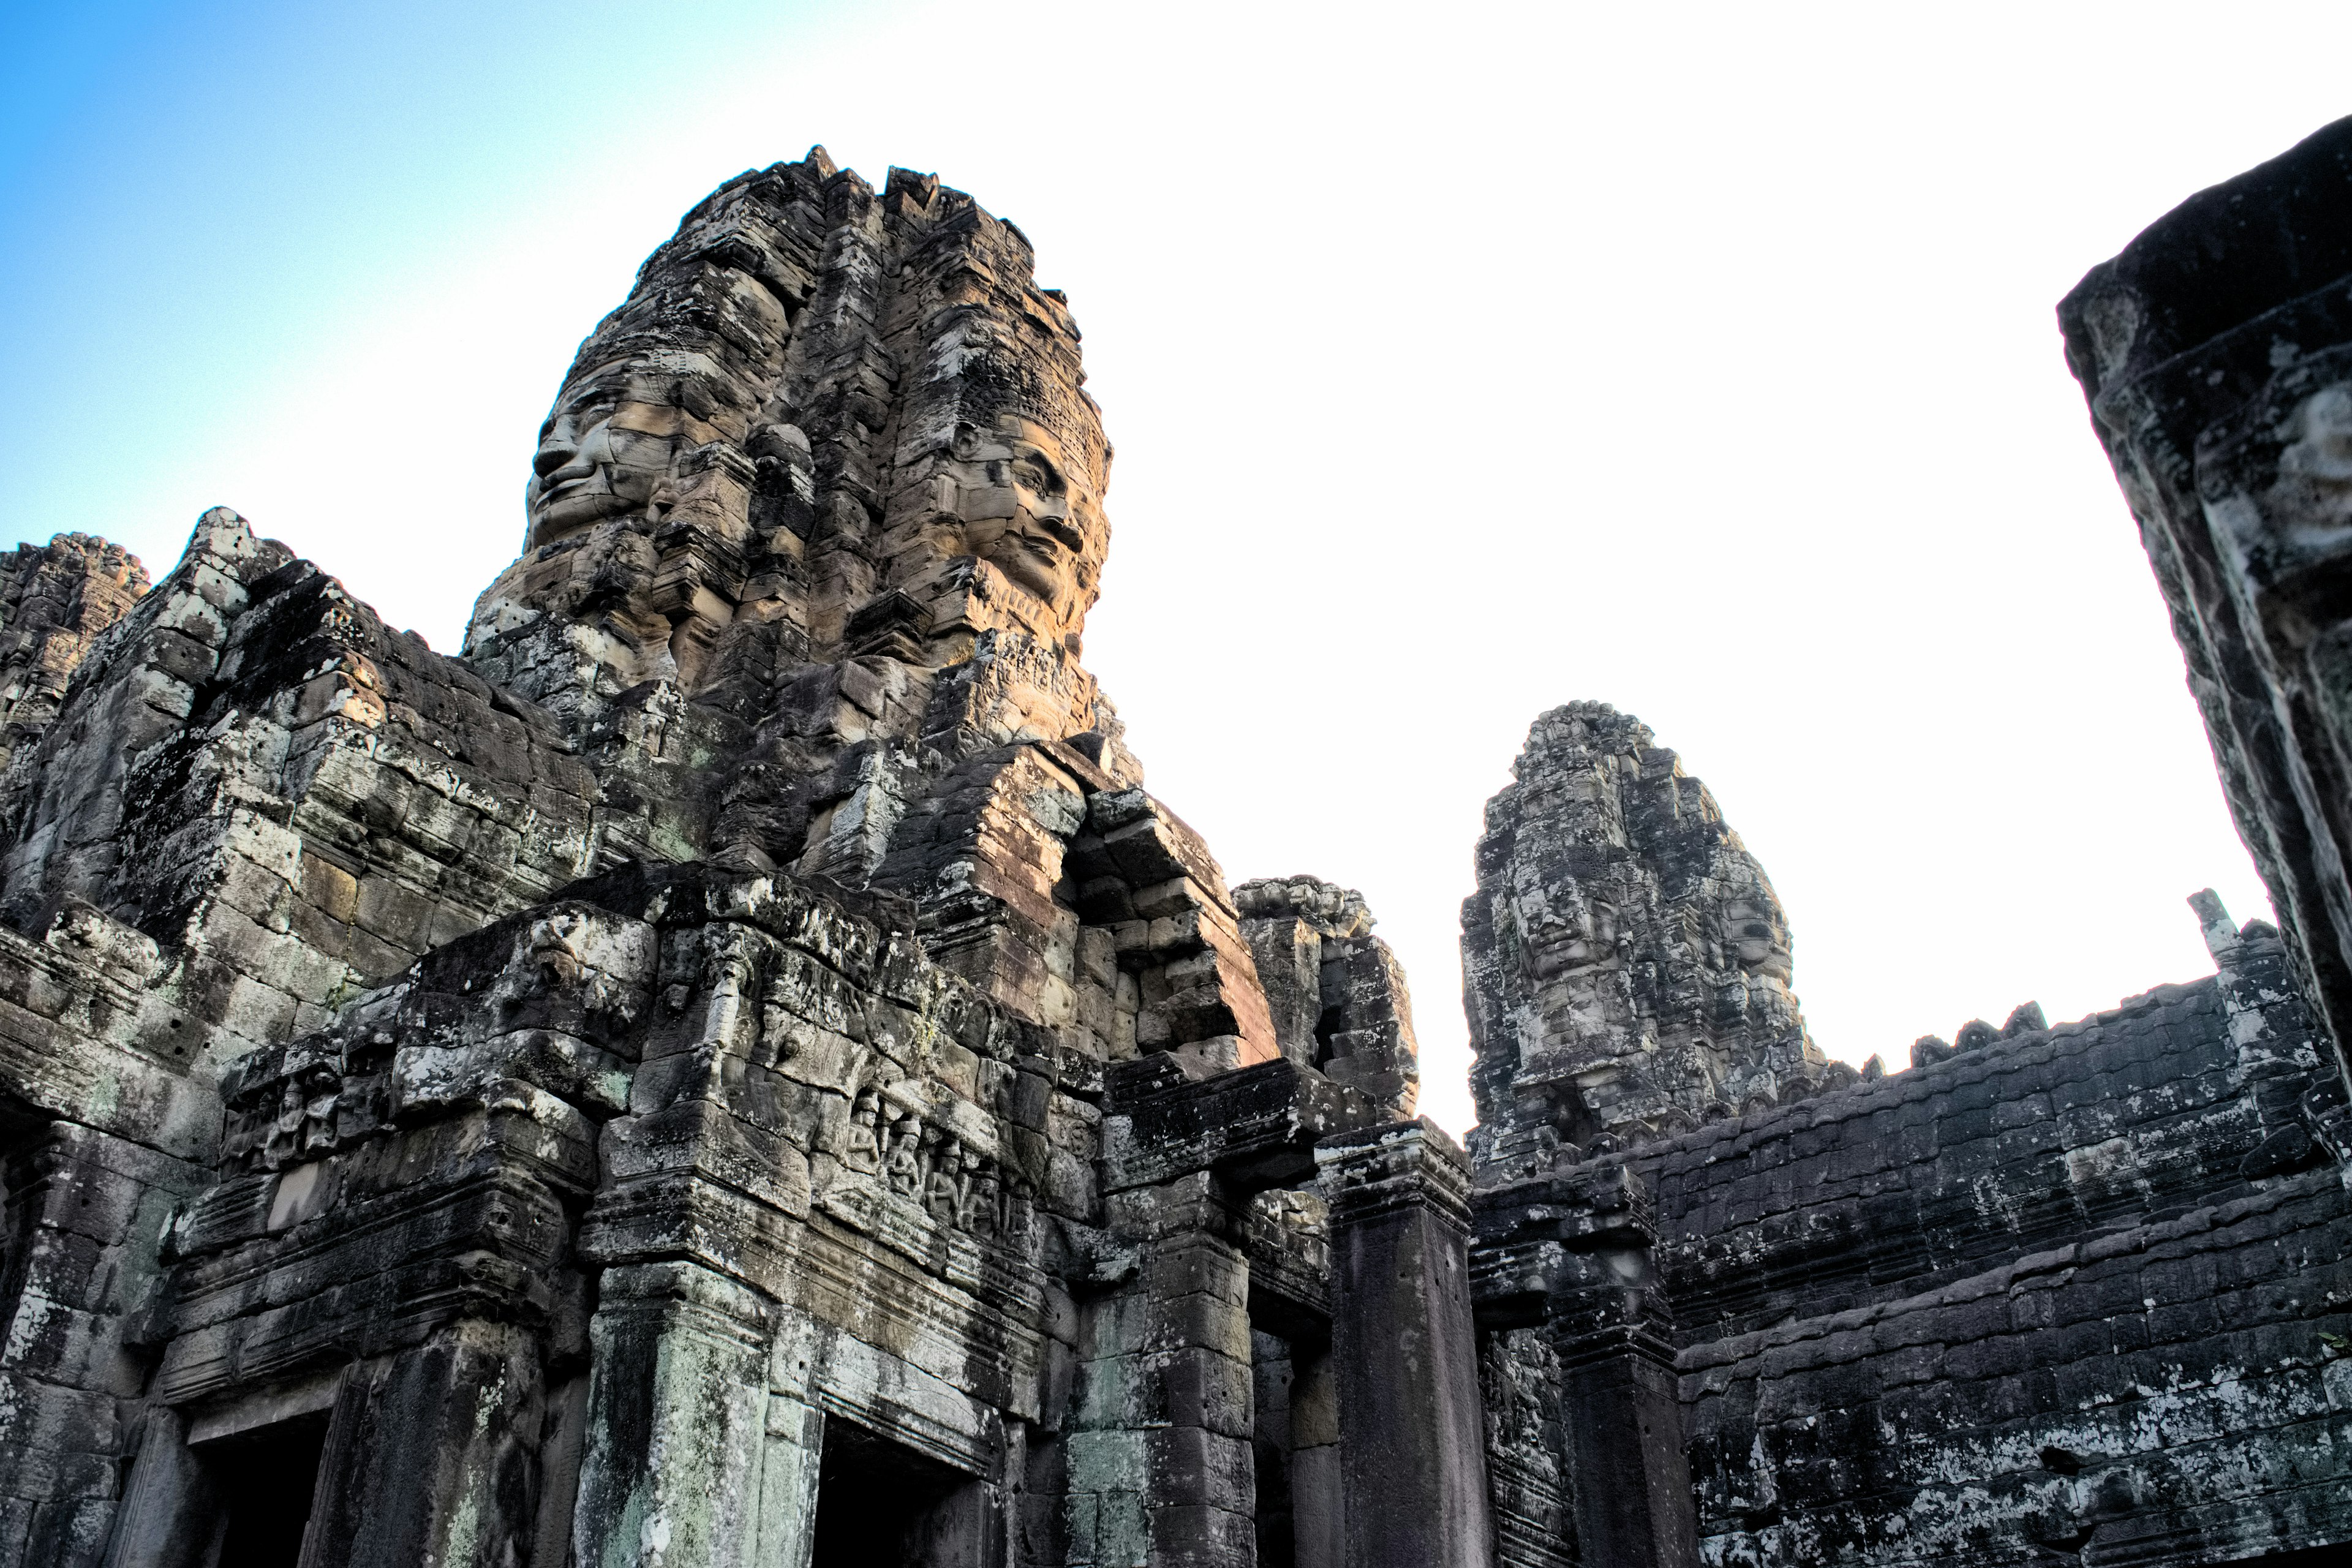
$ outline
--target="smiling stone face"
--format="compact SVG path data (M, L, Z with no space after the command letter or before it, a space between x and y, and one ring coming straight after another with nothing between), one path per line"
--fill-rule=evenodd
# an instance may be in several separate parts
M526 492L530 548L543 545L610 518L639 513L658 503L664 482L677 476L683 455L726 439L721 429L696 411L713 412L713 398L691 378L631 376L617 385L604 378L589 378L568 387L541 429Z
M1051 432L1034 421L1005 414L986 429L959 426L947 460L939 469L937 496L942 520L960 531L962 552L990 564L1062 626L1075 627L1094 598L1108 542L1108 528L1085 473Z
M1788 983L1792 971L1789 932L1778 909L1759 894L1745 893L1735 897L1723 910L1724 937L1727 955L1746 973Z

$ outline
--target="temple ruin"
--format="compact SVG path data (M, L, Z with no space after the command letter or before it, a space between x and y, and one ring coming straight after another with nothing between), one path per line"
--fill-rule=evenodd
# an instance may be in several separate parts
M161 581L106 542L70 532L8 558L0 595L0 1564L119 1568L1807 1568L1819 1564L2319 1565L2352 1547L2352 1130L2338 1038L2352 1017L2352 121L2168 216L2065 301L2066 350L2137 518L2279 928L2193 900L2217 972L2053 1027L2031 1003L1855 1069L1822 1055L1798 1007L1788 914L1711 795L1638 720L1589 701L1543 714L1486 822L1462 933L1479 1124L1463 1145L1415 1112L1421 1076L1407 983L1359 894L1305 874L1231 885L1203 840L1154 795L1082 652L1107 552L1111 455L1063 295L1036 286L1027 238L936 178L893 169L880 191L824 154L739 175L694 209L579 351L530 457L524 534L452 657L390 627L336 580L218 509Z

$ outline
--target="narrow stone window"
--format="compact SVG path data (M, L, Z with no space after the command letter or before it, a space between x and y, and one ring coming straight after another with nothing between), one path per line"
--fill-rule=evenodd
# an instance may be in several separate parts
M302 1568L309 1524L328 1426L328 1415L322 1411L202 1444L196 1450L215 1499L215 1546L206 1568Z

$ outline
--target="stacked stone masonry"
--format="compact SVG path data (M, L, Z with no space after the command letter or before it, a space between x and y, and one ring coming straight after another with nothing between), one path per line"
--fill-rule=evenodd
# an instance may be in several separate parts
M1464 1149L1425 1119L1406 979L1359 894L1307 875L1229 884L1202 838L1153 795L1081 652L1108 543L1109 451L1062 294L1035 286L1027 238L933 177L893 170L879 192L817 151L730 182L694 210L581 348L532 454L521 553L480 596L460 655L439 655L224 509L158 584L117 548L76 533L15 552L0 592L0 1563L182 1568L443 1564L1294 1568L2318 1563L2352 1543L2352 1246L2334 924L2352 902L2323 823L2337 811L2325 565L2204 542L2149 432L2189 426L2093 387L2285 933L2196 901L2217 973L2054 1028L2032 1004L1855 1071L1822 1055L1795 1002L1788 916L1710 794L1634 719L1590 702L1542 715L1479 843L1463 946L1479 1125ZM2315 242L2279 268L2262 242L2352 192L2340 127L2224 198L2229 243L2206 244L2197 198L2069 300L2070 353L2112 386L2172 385L2148 344L2238 330L2335 254ZM2312 403L2309 452L2217 502L2241 544L2272 526L2319 551L2333 457Z

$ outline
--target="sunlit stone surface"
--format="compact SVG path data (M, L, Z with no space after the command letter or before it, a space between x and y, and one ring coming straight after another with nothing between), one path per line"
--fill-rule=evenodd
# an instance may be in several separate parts
M519 556L481 595L461 654L437 654L226 509L208 512L165 577L79 533L16 551L0 584L0 1563L201 1568L925 1564L962 1568L2221 1563L2352 1541L2352 1331L2334 982L2318 931L2347 900L2340 860L2308 826L2343 804L2308 749L2332 734L2333 528L2352 409L2319 371L2270 390L2208 512L2237 540L2291 537L2317 566L2249 549L2176 570L2158 537L2188 491L2133 491L2289 936L2197 904L2219 973L2052 1028L2031 1004L1853 1074L1814 1047L1795 1003L1789 916L1705 789L1633 719L1590 703L1543 715L1479 845L1463 945L1482 1121L1465 1149L1424 1120L1410 992L1360 894L1304 874L1230 886L1202 838L1152 794L1081 653L1108 548L1110 453L1061 293L1035 287L1026 237L933 178L894 170L879 192L822 152L732 180L689 214L566 374L530 463ZM2203 624L2226 601L2305 648L2263 730ZM2194 289L2273 289L2279 226L2249 219ZM2092 311L2110 337L2162 316L2159 266L2116 263ZM2352 184L2331 152L2288 172L2341 211ZM2300 374L2344 339L2305 331L2266 374Z

